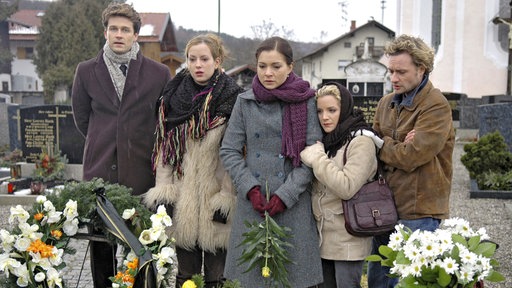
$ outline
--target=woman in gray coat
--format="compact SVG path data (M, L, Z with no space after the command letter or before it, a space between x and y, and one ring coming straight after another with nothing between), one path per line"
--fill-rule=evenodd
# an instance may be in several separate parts
M253 79L252 89L240 95L235 104L220 150L221 160L231 176L237 195L237 205L227 253L225 275L228 279L239 280L244 288L261 288L266 279L262 277L261 270L255 268L244 274L249 267L247 263L239 265L239 260L245 247L241 243L244 239L243 233L249 231L244 222L262 221L262 215L267 211L279 225L289 227L293 236L286 240L294 246L287 249L289 257L293 264L287 264L288 279L292 287L310 287L322 282L321 264L318 246L318 236L312 215L310 194L313 175L311 169L301 164L300 151L307 145L311 145L320 140L322 136L316 113L314 90L309 87L309 83L303 80L293 73L293 53L288 41L278 37L272 37L262 42L256 52L257 64L257 76ZM266 201L266 193L270 193L270 201Z

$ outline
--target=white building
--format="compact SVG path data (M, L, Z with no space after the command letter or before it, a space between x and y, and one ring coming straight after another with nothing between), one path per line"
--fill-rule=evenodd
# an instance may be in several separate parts
M501 24L497 25L492 22L494 17L510 18L510 11L509 0L409 0L397 0L397 36L401 34L409 34L420 37L429 44L436 48L436 54L434 68L430 78L436 87L444 92L465 93L471 98L477 98L488 95L502 95L507 93L508 41L508 25Z

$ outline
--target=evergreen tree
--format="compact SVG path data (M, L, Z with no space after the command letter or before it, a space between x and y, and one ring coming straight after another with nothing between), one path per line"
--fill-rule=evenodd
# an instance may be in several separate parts
M19 0L17 0L10 4L9 2L1 1L0 4L0 66L0 73L6 73L10 74L11 68L11 63L13 59L13 56L10 51L9 46L9 26L7 20L10 16L16 12L18 8Z
M75 70L78 63L87 59L94 57L103 46L105 42L101 20L101 14L104 8L112 1L102 0L64 0L51 3L42 19L39 38L36 47L37 54L34 60L39 75L42 79L45 93L45 103L52 103L54 94L59 87L64 87L69 91L72 85Z

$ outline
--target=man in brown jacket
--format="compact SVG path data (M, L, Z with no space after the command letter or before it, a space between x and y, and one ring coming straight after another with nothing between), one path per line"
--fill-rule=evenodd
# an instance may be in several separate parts
M379 102L375 113L373 129L385 140L378 157L385 163L385 176L394 194L400 222L414 231L418 229L433 231L438 228L441 220L449 217L449 200L452 176L452 155L454 144L454 131L450 105L444 96L429 80L429 75L433 68L434 58L434 51L419 38L406 35L401 35L386 46L386 54L389 58L388 69L394 92L385 96ZM386 267L380 267L380 263L370 262L368 270L368 282L370 288L393 287L396 283L396 279L387 279L386 274L390 270ZM381 237L374 237L373 254L377 254L379 245L386 245L389 240L389 234Z
M154 185L154 176L152 172L151 155L154 142L154 133L156 125L156 103L170 77L170 71L166 66L143 56L137 42L141 21L139 14L129 4L113 3L104 10L102 17L106 42L103 48L96 57L79 64L76 70L72 92L72 105L76 126L86 140L83 161L83 179L87 181L95 177L101 178L110 183L117 183L131 188L134 195L142 194ZM91 264L94 283L95 287L111 287L108 277L115 275L115 255L111 245L101 242L91 242Z

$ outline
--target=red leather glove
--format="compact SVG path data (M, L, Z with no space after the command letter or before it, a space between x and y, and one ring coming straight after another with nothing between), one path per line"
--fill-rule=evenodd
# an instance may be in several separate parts
M267 201L263 195L260 191L260 186L255 186L247 193L247 197L250 201L252 205L254 210L260 213L260 215L264 214L265 210L265 206L267 205Z
M265 206L265 210L268 211L270 217L271 215L271 217L286 210L286 206L283 202L278 195L273 195L267 205Z

